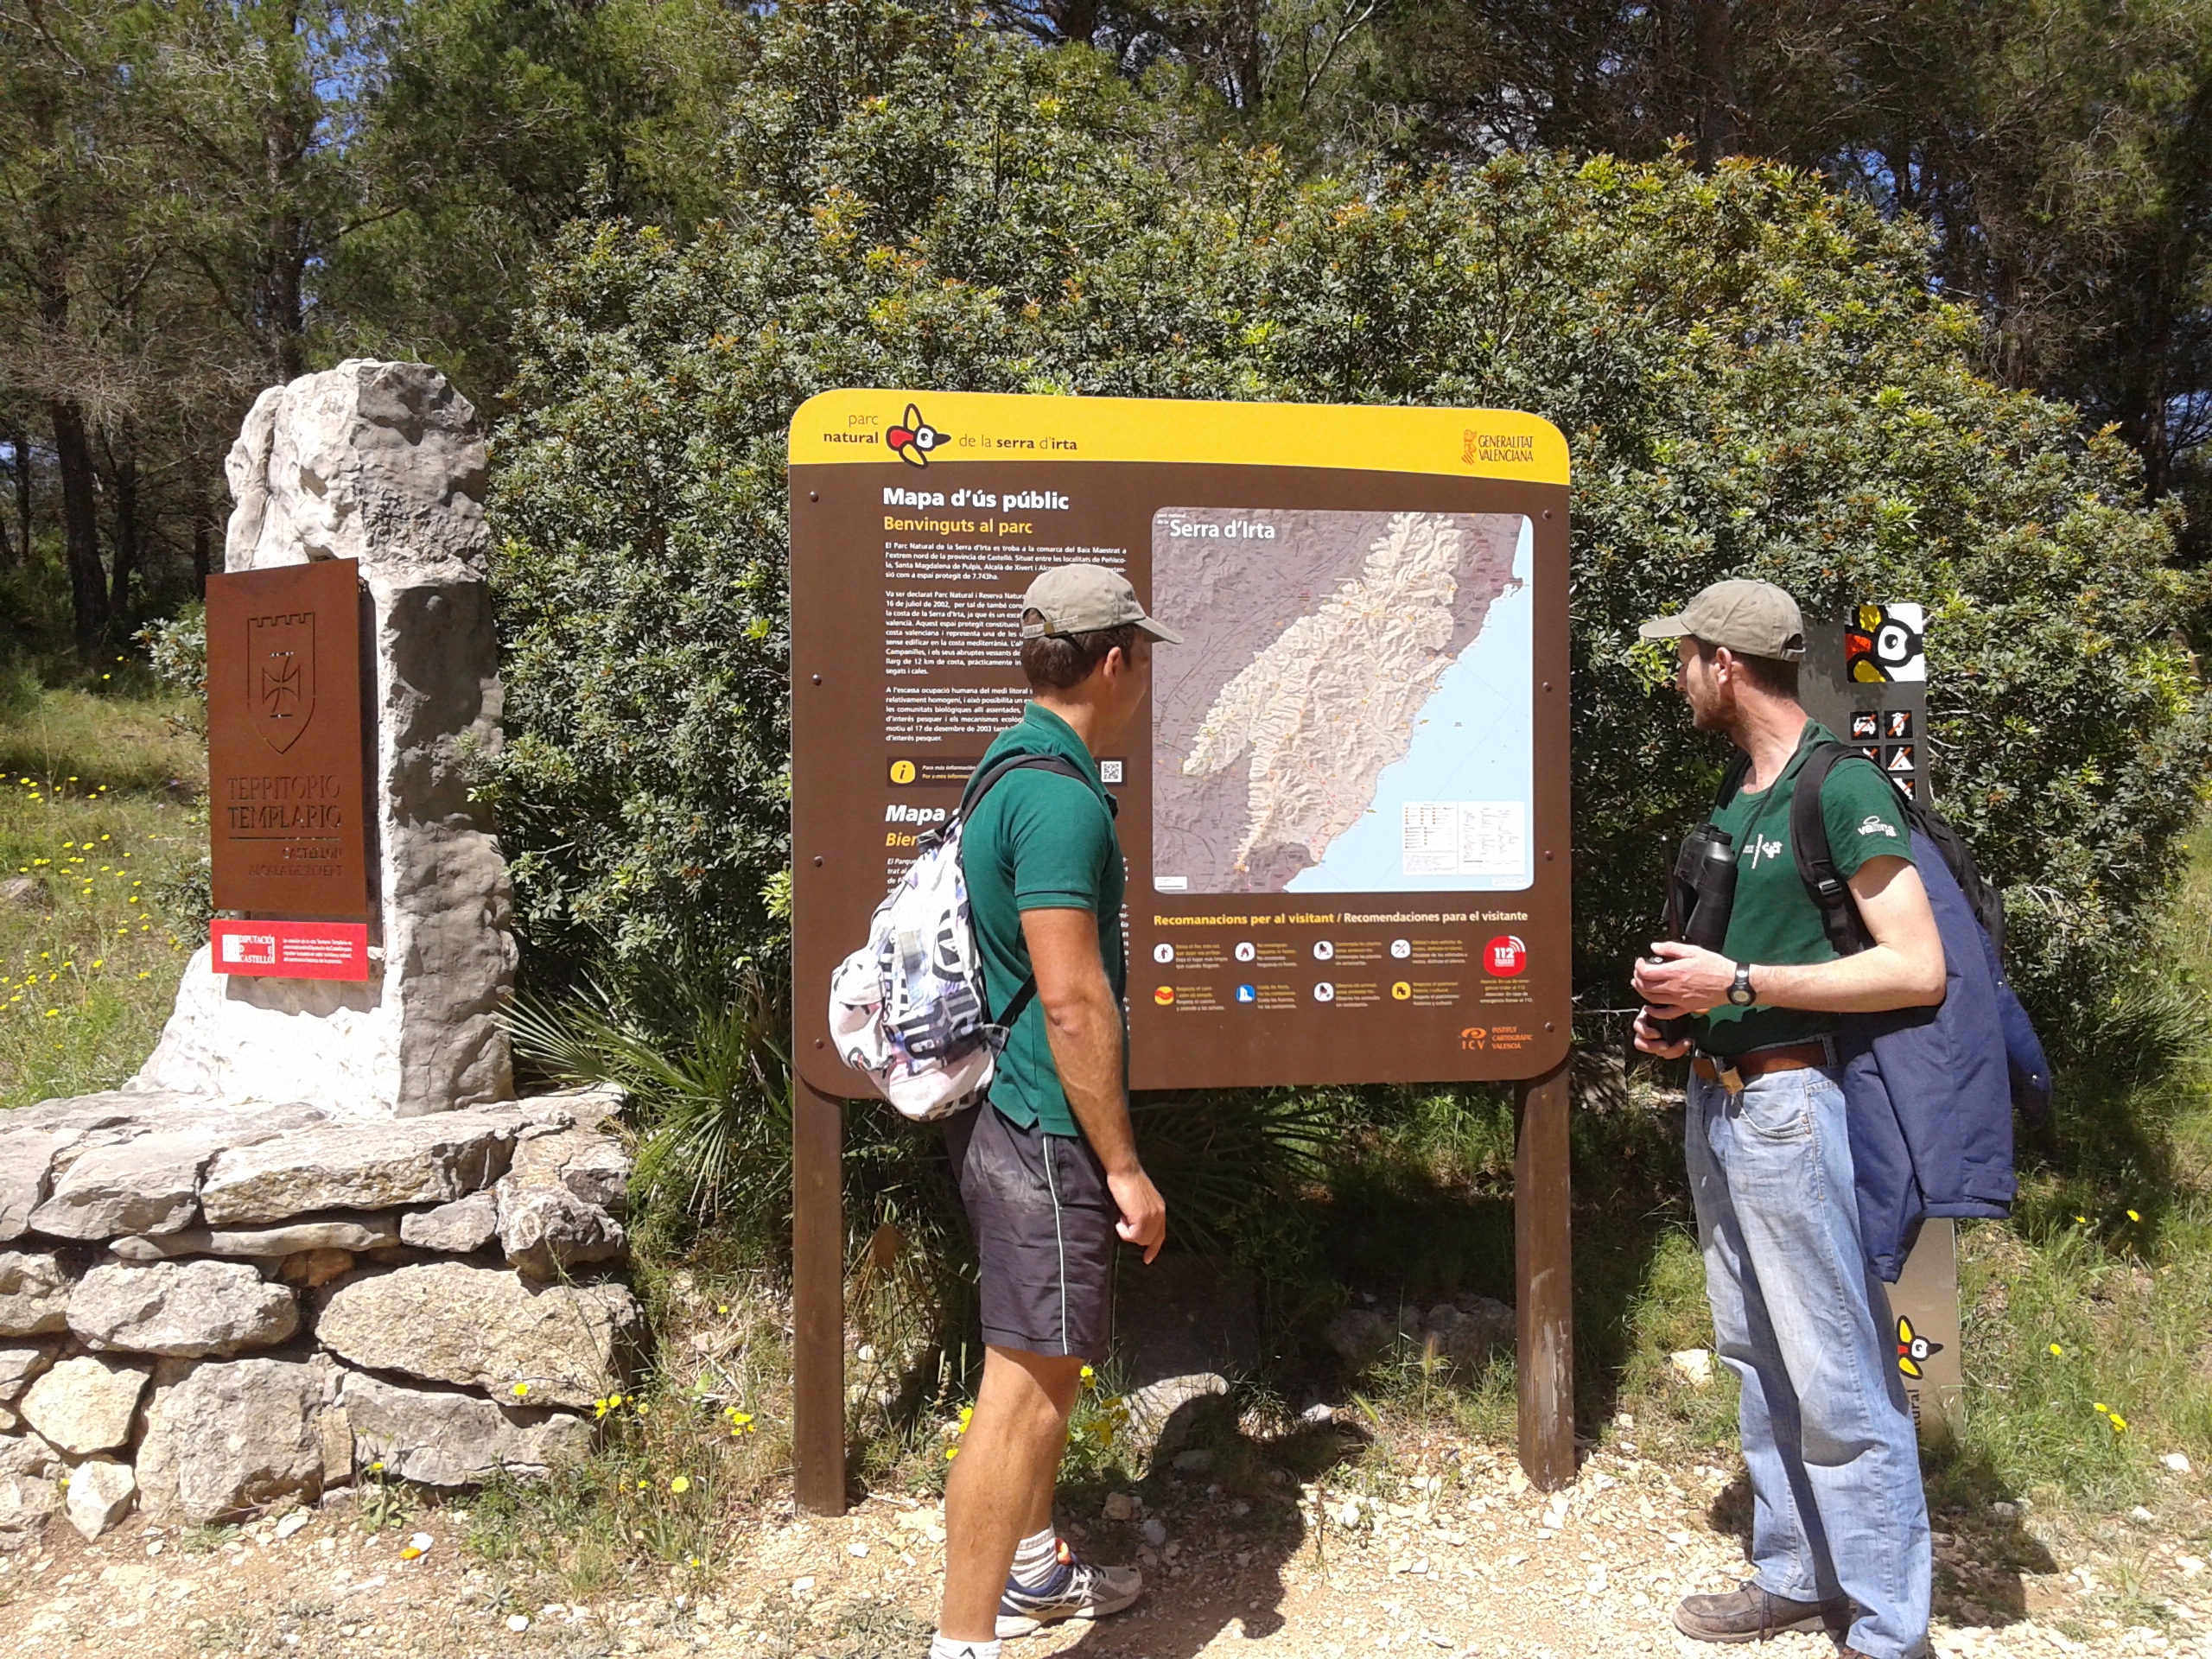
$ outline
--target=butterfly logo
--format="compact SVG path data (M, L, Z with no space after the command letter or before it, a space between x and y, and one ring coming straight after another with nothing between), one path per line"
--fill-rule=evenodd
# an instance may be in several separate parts
M1901 1314L1897 1318L1897 1344L1898 1370L1907 1377L1917 1380L1923 1376L1923 1366L1932 1356L1943 1351L1944 1344L1936 1343L1916 1332L1908 1317Z
M888 428L885 433L885 442L906 464L919 468L927 467L929 453L946 440L947 435L928 425L922 418L917 404L910 404L906 408L901 423Z

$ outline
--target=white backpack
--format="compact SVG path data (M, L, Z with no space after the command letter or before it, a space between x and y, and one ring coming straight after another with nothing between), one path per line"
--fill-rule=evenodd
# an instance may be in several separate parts
M863 1073L902 1116L918 1122L944 1118L977 1103L985 1096L1010 1027L990 1023L982 965L974 940L960 851L963 822L1000 779L1011 771L1032 766L1090 781L1073 762L1055 754L1020 753L1004 757L976 779L950 823L920 837L915 860L873 914L868 943L846 958L831 977L829 1014L831 1035L844 1064Z

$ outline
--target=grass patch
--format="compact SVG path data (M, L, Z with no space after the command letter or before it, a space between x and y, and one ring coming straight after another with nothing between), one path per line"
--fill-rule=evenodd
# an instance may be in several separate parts
M33 887L0 902L0 1108L113 1087L130 1076L155 1045L188 957L204 934L205 754L194 702L154 690L137 674L125 690L47 689L20 680L0 711L0 881L27 880Z

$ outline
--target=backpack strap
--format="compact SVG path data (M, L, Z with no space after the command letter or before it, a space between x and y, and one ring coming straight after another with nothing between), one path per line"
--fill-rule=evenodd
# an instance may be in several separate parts
M1748 752L1738 749L1724 770L1716 791L1713 810L1715 813L1726 807L1740 791L1751 771L1751 759Z
M1024 769L1036 769L1056 772L1090 786L1090 779L1080 767L1063 755L1022 752L1004 756L973 774L964 789L957 813L962 819L969 818L995 785L1011 772Z
M1847 884L1834 862L1821 799L1823 781L1838 761L1850 758L1850 752L1840 741L1813 744L1799 767L1791 804L1790 822L1793 855L1800 877L1819 909L1828 942L1840 956L1853 956L1871 947L1873 942L1866 929Z
M990 790L1007 775L1017 770L1035 769L1058 773L1090 786L1090 779L1078 766L1061 754L1026 753L1007 754L973 775L964 790L957 817L963 823L981 804ZM1009 1032L1039 990L1033 969L1009 1001L1002 1014L993 1023Z

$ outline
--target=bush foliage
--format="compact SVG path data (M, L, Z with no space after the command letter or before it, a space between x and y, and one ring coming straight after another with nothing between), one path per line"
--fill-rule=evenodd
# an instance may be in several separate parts
M1632 625L1726 574L1774 579L1827 617L1864 597L1929 606L1932 760L1939 794L2009 895L2018 976L2054 1035L2092 1030L2116 1002L2198 802L2212 719L2184 642L2206 594L2169 563L2173 524L2143 507L2131 452L2063 406L1998 389L1974 367L1979 319L1936 292L1921 238L1783 168L1510 155L1463 173L1295 180L1275 156L1217 146L1086 48L1037 49L969 28L939 7L810 0L761 19L749 79L734 99L723 215L686 246L616 222L573 227L522 322L518 408L497 442L499 571L512 737L495 786L527 933L555 961L671 963L711 984L779 942L787 849L785 423L806 396L837 385L1520 407L1553 420L1573 446L1577 981L1587 998L1618 996L1624 960L1648 932L1670 842L1704 804L1723 756L1689 726Z

